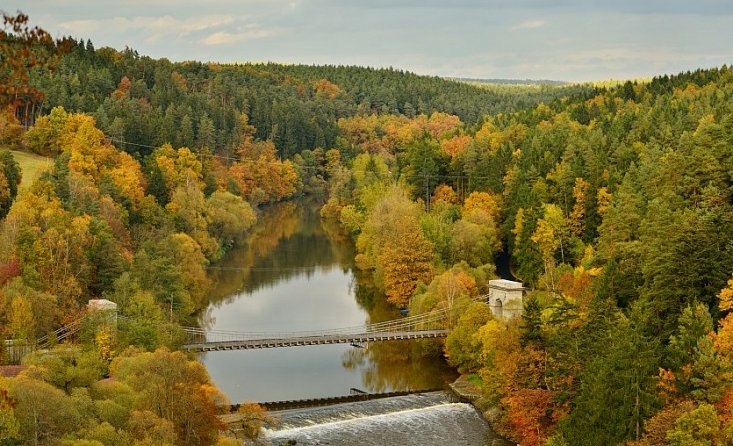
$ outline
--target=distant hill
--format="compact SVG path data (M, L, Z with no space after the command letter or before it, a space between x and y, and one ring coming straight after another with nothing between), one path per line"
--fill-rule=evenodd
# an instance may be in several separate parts
M469 125L480 122L484 116L523 110L573 94L584 94L591 90L588 86L522 86L459 82L434 76L421 76L401 70L329 65L325 66L267 64L209 64L197 62L172 63L166 59L152 59L129 49L121 51L110 48L95 49L91 42L78 41L63 59L53 74L33 77L32 84L46 93L46 98L34 111L36 115L46 114L55 106L63 106L67 111L93 113L99 127L113 139L135 143L122 145L126 150L144 156L151 151L151 147L170 141L174 146L209 147L215 151L232 146L237 139L241 114L245 113L256 130L255 138L273 140L280 156L288 158L306 149L335 147L338 134L337 120L361 114L428 115L439 112L455 115Z
M565 86L570 85L573 83L557 80L547 80L543 79L539 80L525 79L493 79L471 78L447 78L445 79L472 84L514 85L517 86Z

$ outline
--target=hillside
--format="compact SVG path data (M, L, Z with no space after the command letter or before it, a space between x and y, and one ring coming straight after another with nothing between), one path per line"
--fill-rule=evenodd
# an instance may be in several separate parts
M575 445L726 444L733 441L730 413L733 391L731 345L733 321L733 113L733 70L726 67L661 76L644 83L627 81L616 88L596 90L591 97L575 96L520 112L488 117L475 132L455 122L451 132L444 125L405 146L384 144L379 131L358 133L375 137L352 140L364 151L351 164L352 181L333 181L323 216L335 216L356 237L357 265L378 282L391 303L408 307L411 314L447 309L456 321L446 343L446 356L460 371L480 377L493 425L519 444ZM471 304L470 297L481 294L494 267L494 256L503 250L511 253L513 272L530 290L521 320L495 319L483 304ZM695 431L696 422L710 427L706 432Z
M237 139L239 115L245 112L256 129L255 138L273 140L281 157L289 157L306 149L335 147L338 142L337 120L359 114L401 114L408 117L439 112L457 115L464 123L475 124L483 115L514 111L552 100L567 93L564 89L502 88L489 90L435 77L421 76L395 69L377 69L348 66L312 66L267 64L209 65L196 62L172 63L165 59L156 60L143 56L132 50L118 51L108 48L95 49L91 42L73 42L71 52L63 56L61 63L51 76L35 76L31 82L46 94L45 100L34 107L33 116L48 113L54 106L63 106L67 111L92 113L102 130L110 137L142 145L122 144L126 151L146 155L149 151L144 145L157 146L167 141L177 146L204 147L221 153ZM567 91L579 93L589 89L577 86Z
M520 86L564 86L569 85L572 83L559 80L537 79L508 79L498 78L494 79L472 78L450 78L448 79L481 86L484 85L497 85Z

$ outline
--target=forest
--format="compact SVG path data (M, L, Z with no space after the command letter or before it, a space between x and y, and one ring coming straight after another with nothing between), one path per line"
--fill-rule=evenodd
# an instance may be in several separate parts
M454 116L439 115L403 122L423 129L402 140L402 127L396 129L396 143L389 142L380 116L360 124L358 133L346 127L344 136L363 148L346 174L331 174L323 216L337 219L355 236L358 266L373 274L391 302L417 312L447 307L451 314L445 351L450 363L482 385L486 414L496 429L519 444L607 444L650 445L729 444L733 439L731 415L730 301L733 291L733 108L733 71L724 67L655 78L647 83L628 82L610 90L598 89L591 98L568 98L513 113L486 116L475 131ZM494 319L484 303L471 303L471 298L486 292L486 281L494 271L494 256L504 249L511 254L513 274L530 287L521 320Z
M484 115L517 110L569 94L585 94L588 88L581 86L530 88L506 88L481 89L462 83L411 74L400 70L337 66L315 66L260 64L220 65L195 62L177 63L141 56L130 48L120 51L106 47L95 50L92 42L67 41L68 50L51 75L30 77L32 86L44 92L44 100L26 104L18 114L24 122L34 121L36 116L48 114L53 107L62 106L66 111L87 113L94 117L100 129L124 150L146 156L151 146L156 147L166 142L195 149L207 149L220 155L235 156L233 150L241 127L240 117L244 112L255 129L255 139L273 141L281 158L288 158L307 149L344 147L339 140L338 119L361 115L403 115L409 117L440 111L458 116L467 123L474 124Z
M173 63L68 39L53 40L43 29L27 27L27 16L6 16L2 34L0 144L0 338L31 342L84 315L89 298L106 298L118 304L125 330L112 330L107 320L91 320L80 329L79 342L26 356L20 376L0 379L0 444L229 444L216 415L226 403L199 364L179 352L181 325L194 323L197 311L206 305L207 269L243 240L257 219L257 207L305 194L323 198L322 218L334 220L355 240L357 267L371 276L391 304L414 313L449 308L444 356L483 390L480 406L497 431L520 444L724 445L733 442L733 315L733 70L725 66L614 86L481 87L387 68ZM530 289L521 319L494 318L484 304L471 302L495 275L495 257L503 251L511 255L512 273ZM49 157L50 167L36 178L27 178L13 155L21 150ZM243 406L252 423L243 429L253 437L267 416L255 406Z

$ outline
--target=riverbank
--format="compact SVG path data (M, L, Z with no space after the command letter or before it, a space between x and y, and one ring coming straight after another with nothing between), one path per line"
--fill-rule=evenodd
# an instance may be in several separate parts
M480 388L470 380L470 375L460 375L454 382L449 384L450 388L462 402L470 403L475 405L476 401L482 397L482 393Z
M455 396L462 402L470 404L480 413L483 419L491 428L495 432L500 432L502 429L498 429L497 422L500 416L500 411L497 407L491 406L487 407L481 389L473 379L471 375L464 375L458 377L454 382L449 384L449 387ZM515 444L506 440L508 444Z

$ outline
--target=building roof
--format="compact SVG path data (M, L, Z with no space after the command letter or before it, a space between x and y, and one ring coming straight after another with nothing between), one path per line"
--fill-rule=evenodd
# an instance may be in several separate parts
M494 280L489 280L489 287L508 289L524 290L523 283L508 280L504 279L498 279Z
M88 308L91 310L110 310L117 311L117 304L113 302L106 299L93 299L88 301Z

